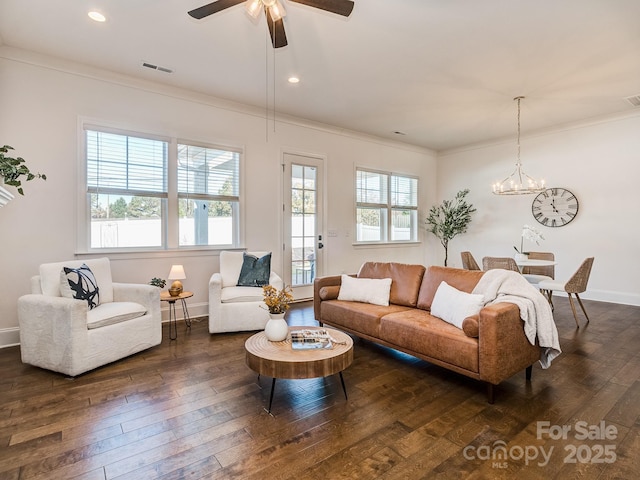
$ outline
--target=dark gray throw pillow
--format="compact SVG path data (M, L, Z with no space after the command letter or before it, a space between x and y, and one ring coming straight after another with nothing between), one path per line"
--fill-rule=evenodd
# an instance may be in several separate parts
M243 263L238 281L236 286L264 286L269 284L270 271L271 253L267 254L260 258L243 252Z

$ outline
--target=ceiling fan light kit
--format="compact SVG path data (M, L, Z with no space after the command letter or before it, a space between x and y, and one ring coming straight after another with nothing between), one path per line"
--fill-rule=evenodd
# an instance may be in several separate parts
M248 0L245 4L245 10L252 18L256 19L262 10L265 10L271 17L274 22L277 21L286 16L286 12L282 3L278 0Z
M514 98L517 103L517 155L516 168L510 175L500 182L493 183L492 192L497 195L513 195L536 194L545 190L545 180L536 180L525 173L521 163L520 154L520 103L524 96L519 96Z
M287 14L285 8L280 0L218 0L190 11L187 13L192 17L196 19L201 19L241 3L245 3L245 10L252 18L257 19L261 11L265 11L268 26L272 43L274 48L281 48L288 44L284 27L283 19ZM347 17L351 14L355 3L351 0L289 0L292 2L305 5Z

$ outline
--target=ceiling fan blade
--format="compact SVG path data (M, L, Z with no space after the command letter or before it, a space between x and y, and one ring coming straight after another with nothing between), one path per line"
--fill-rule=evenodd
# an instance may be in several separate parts
M284 26L283 19L281 18L275 22L273 20L269 12L266 10L266 18L269 29L271 40L272 40L273 48L280 48L288 45Z
M197 19L201 19L233 6L244 2L246 0L218 0L218 1L205 5L190 11L187 13L192 17Z
M350 15L354 7L354 2L351 0L290 0L293 2L306 5L323 10L347 17Z

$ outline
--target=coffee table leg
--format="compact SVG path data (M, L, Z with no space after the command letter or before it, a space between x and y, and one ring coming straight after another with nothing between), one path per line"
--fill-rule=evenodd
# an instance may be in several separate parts
M272 383L272 385L270 395L269 405L268 409L268 413L271 414L271 410L274 392L275 388L276 378L273 378Z
M339 374L345 397L345 401L346 400L348 399L347 394L345 383L343 377L342 370Z

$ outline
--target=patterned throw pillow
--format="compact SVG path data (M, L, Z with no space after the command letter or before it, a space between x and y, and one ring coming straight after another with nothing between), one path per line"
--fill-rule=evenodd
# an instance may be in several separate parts
M243 253L243 263L237 284L237 286L249 286L253 287L260 286L264 286L269 284L270 271L271 253L259 258L253 255Z
M90 310L100 305L99 290L94 274L85 263L81 267L75 268L63 267L61 274L61 293L63 297L79 299L87 301Z

